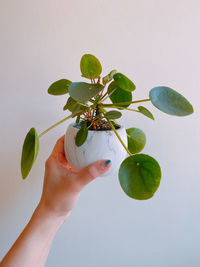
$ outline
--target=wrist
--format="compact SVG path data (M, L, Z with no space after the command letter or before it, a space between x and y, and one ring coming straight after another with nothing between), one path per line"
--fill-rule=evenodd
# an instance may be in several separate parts
M56 225L61 226L69 217L71 212L69 212L66 214L62 216L57 214L57 213L53 211L46 205L45 201L41 200L40 201L34 213L36 216L41 218L45 221Z

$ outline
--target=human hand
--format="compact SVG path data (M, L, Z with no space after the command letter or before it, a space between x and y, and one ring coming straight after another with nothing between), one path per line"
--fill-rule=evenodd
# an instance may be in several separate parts
M109 170L110 166L110 160L101 160L94 163L82 169L73 169L69 164L65 157L64 148L64 136L62 136L57 142L49 158L46 160L44 180L42 196L40 201L40 205L41 205L50 212L53 216L66 218L70 215L71 211L78 199L81 191L84 187L86 185L97 177Z

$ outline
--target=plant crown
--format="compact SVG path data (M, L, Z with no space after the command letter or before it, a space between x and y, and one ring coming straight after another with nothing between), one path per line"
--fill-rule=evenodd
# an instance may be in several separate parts
M82 77L90 81L73 82L67 79L61 79L51 84L47 91L51 95L68 95L68 98L63 108L64 111L69 111L71 114L50 127L39 135L33 127L27 134L22 148L21 167L22 178L25 179L28 175L38 154L39 146L39 138L56 126L65 121L71 118L76 118L76 122L80 128L76 135L75 142L77 146L82 146L87 138L89 129L97 131L104 130L113 130L122 145L129 155L121 164L119 171L119 181L123 190L129 197L141 200L151 198L157 190L159 186L161 177L161 170L157 161L149 155L144 154L140 154L146 143L146 137L143 131L135 127L130 128L126 130L128 141L128 147L124 144L117 131L120 126L116 120L122 116L121 110L136 112L150 119L154 120L153 114L145 107L140 104L149 101L157 108L161 111L170 115L179 116L186 116L193 113L193 107L187 99L179 93L171 88L164 86L158 86L151 89L148 98L139 100L132 100L132 95L136 88L135 84L126 76L120 72L113 70L105 76L101 78L102 68L100 61L94 55L86 54L81 57L80 66ZM110 100L109 104L106 100ZM130 107L134 104L134 108Z

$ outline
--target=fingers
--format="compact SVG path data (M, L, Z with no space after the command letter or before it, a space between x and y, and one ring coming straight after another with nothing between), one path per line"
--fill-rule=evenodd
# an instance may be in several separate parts
M51 156L59 162L62 166L66 168L70 171L74 173L76 173L80 171L76 169L71 166L70 165L65 156L64 146L65 136L64 134L63 136L58 139L55 145L51 154Z
M64 145L65 135L64 135L58 139L53 149L52 154L54 154L55 155L59 153L63 153L64 155Z
M67 160L66 159L64 149L64 145L65 135L64 135L58 139L56 143L50 156L51 157L53 158L63 166L65 167L69 167L67 166L69 165Z
M83 169L77 174L76 181L81 188L82 188L97 177L101 175L110 169L111 165L111 161L109 160L101 160L91 164Z

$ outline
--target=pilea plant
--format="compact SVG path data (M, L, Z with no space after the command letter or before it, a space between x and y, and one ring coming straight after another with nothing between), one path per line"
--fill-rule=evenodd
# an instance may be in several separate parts
M67 79L62 79L55 82L48 88L48 93L52 95L69 95L69 96L63 108L64 111L69 111L71 114L66 117L38 135L35 128L31 128L25 138L22 151L21 164L21 168L22 178L25 179L28 175L37 156L39 148L39 138L56 126L65 121L71 118L76 118L76 123L79 127L75 140L76 146L82 146L87 138L89 130L94 131L110 130L114 132L122 145L129 155L121 164L119 170L119 178L120 184L125 193L130 197L141 200L151 198L159 187L161 176L161 170L157 161L152 157L148 155L139 153L145 147L146 138L143 131L134 127L126 130L128 141L128 146L126 146L120 137L116 129L121 126L115 121L122 116L121 110L128 110L131 112L136 112L154 120L154 117L150 111L139 103L150 101L157 108L161 111L171 115L180 116L186 116L193 113L193 107L186 98L171 88L164 86L160 86L152 88L149 93L149 98L145 99L132 101L132 94L136 88L135 84L127 77L121 73L113 70L107 75L101 78L102 68L101 64L97 58L89 53L82 56L80 63L80 69L83 77L88 79L89 83L83 82L73 82ZM104 101L110 99L110 104ZM139 106L132 108L130 105Z

